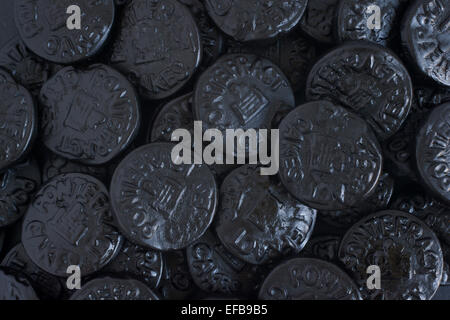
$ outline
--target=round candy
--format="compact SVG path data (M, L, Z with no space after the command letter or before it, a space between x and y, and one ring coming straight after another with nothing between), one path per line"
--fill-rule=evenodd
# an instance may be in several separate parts
M126 240L116 258L109 263L102 271L117 274L122 274L126 276L130 276L141 281L150 288L157 288L161 279L163 271L163 257L161 252L135 245Z
M42 168L42 181L45 183L53 178L58 175L68 173L82 173L87 174L96 178L105 183L109 180L108 175L108 170L103 166L88 166L72 161L66 159L54 154L48 151L44 156L44 162Z
M342 239L339 251L339 258L354 278L362 293L364 298L390 300L431 299L440 284L443 268L443 254L438 240L435 234L420 220L407 213L396 211L381 211L362 219L349 230ZM370 265L378 266L380 270L381 289L369 290L367 286L368 275L367 270Z
M18 244L10 250L3 260L1 266L9 269L9 270L23 274L27 276L41 299L57 299L61 297L63 293L63 286L66 286L64 279L49 274L38 267L32 262L26 253L22 244Z
M39 300L34 290L27 279L22 276L18 275L16 276L9 273L2 269L0 269L0 300Z
M106 42L114 21L115 13L115 5L113 0L94 1L84 0L15 0L15 18L17 27L21 36L27 47L39 56L47 60L57 63L70 64L88 58L96 54ZM79 7L81 16L80 28L70 29L68 23L70 16L66 12L74 5ZM71 13L76 13L75 9Z
M41 121L40 126L42 133L41 139L48 148L55 153L70 160L76 160L91 165L107 163L127 147L137 134L140 123L140 110L137 96L132 86L120 73L105 65L96 64L84 69L76 69L72 67L67 67L61 70L45 83L41 90L39 99L41 104Z
M336 48L320 59L313 67L308 77L306 91L306 100L330 100L358 113L369 123L379 138L386 139L398 131L408 115L412 103L413 93L411 79L406 69L400 60L390 51L378 45L354 42Z
M450 138L450 103L446 103L433 110L419 132L417 137L416 146L416 160L418 172L423 181L430 191L445 202L450 203L450 158L448 155L450 151L450 144L448 141Z
M279 174L282 182L289 191L299 200L314 208L321 210L337 210L354 207L358 203L372 194L379 180L382 167L382 156L379 145L373 133L364 120L355 114L339 106L326 101L316 101L300 106L286 116L280 125L280 167Z
M103 184L93 177L83 174L71 173L57 176L40 189L29 208L23 222L22 242L28 255L35 264L45 271L56 276L67 277L67 268L72 265L79 266L83 277L104 267L116 256L124 239L112 225L112 219L110 212L108 193Z
M274 181L268 176L261 175L259 167L246 165L235 170L227 176L222 184L220 191L221 204L217 219L216 228L217 234L221 241L230 252L241 259L253 264L262 264L291 253L299 253L311 235L316 219L316 211L300 203L290 195L278 181Z
M115 171L112 179L110 192L114 214L121 230L128 239L140 245L160 250L175 250L184 248L201 237L211 223L215 213L218 200L216 181L206 165L176 165L172 162L171 153L175 144L165 143L154 143L139 148L130 153L119 165Z
M187 260L192 277L198 287L207 292L212 293L220 293L232 296L234 295L249 294L255 292L258 285L265 272L262 268L247 263L241 260L226 249L212 231L207 231L199 240L187 248Z
M450 25L449 21L450 7L450 0L416 0L410 4L406 13L403 19L402 32L402 42L407 49L410 55L420 70L438 83L446 86L450 86L450 49L449 45L450 39Z
M215 128L225 133L226 129L249 129L270 128L272 120L281 107L285 105L293 107L295 103L293 92L286 77L278 67L268 60L249 54L230 54L221 58L201 75L195 89L194 96L194 112L196 120L202 120L204 129Z
M400 19L403 12L403 5L407 0L360 0L356 1L352 0L340 0L336 10L336 30L337 38L342 42L348 41L365 40L385 46L391 43L397 34L396 29L400 24ZM376 25L378 10L379 7L379 18L380 26Z
M0 173L0 227L2 227L13 224L24 215L31 201L33 194L39 189L41 182L41 176L37 161L29 159L1 172Z
M335 9L339 1L340 0L310 0L308 2L306 10L301 20L300 25L301 30L313 39L322 43L330 44L334 43L333 32L334 26L333 22L334 22Z
M303 15L307 5L308 0L255 0L251 1L243 0L206 0L205 4L209 14L214 21L223 32L239 41L263 40L275 37L282 33L290 32L299 22Z
M158 0L154 1L140 0L134 0L125 6L122 22L118 37L115 41L111 59L112 64L128 77L139 89L140 93L149 99L162 99L172 95L184 86L193 75L201 60L202 48L200 34L192 15L187 8L176 0Z
M288 261L278 266L271 272L262 285L259 295L259 299L270 300L360 300L360 295L357 287L347 274L334 265L328 262L316 259L306 258L297 258Z
M70 300L158 300L158 297L146 286L142 282L132 279L120 279L107 277L92 280L83 285L81 289L77 291L71 296Z
M37 116L33 99L29 92L23 87L11 81L8 76L0 77L0 146L0 171L11 165L23 157L29 151L37 131Z

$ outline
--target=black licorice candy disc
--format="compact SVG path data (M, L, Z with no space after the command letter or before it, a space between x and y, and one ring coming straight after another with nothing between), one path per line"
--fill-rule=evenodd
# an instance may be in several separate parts
M416 0L410 4L406 13L403 18L401 33L402 37L402 41L412 59L421 71L441 85L450 86L450 24L449 20L450 8L450 0Z
M17 27L21 36L27 47L39 56L47 60L57 63L67 64L77 62L88 58L98 53L105 43L111 30L115 16L115 5L113 0L94 1L84 0L15 0L15 18ZM81 13L81 29L69 29L67 25L67 21L70 15L66 13L68 8L73 5L79 6Z
M246 41L263 40L273 38L282 33L287 33L296 27L303 15L307 5L308 0L256 0L252 1L242 0L206 0L205 5L209 14L214 21L222 31L233 38L238 41Z
M37 113L33 99L30 93L25 88L18 84L10 81L6 75L0 79L0 146L0 171L10 166L25 156L30 149L37 132Z
M125 241L117 256L102 270L104 272L117 274L131 277L143 282L145 284L152 289L157 288L160 282L163 272L164 263L162 253L155 250L146 248L133 244L129 241Z
M313 66L308 77L306 89L306 97L307 101L318 100L330 100L356 112L367 121L380 139L387 139L398 131L407 117L412 103L413 93L411 78L403 63L389 50L378 45L366 43L352 42L336 48L324 56Z
M346 273L333 264L322 260L310 258L296 258L283 263L274 269L265 280L261 288L259 295L259 299L270 300L361 300L360 294L356 285Z
M28 159L12 167L0 172L0 228L10 225L16 222L25 214L35 192L37 192L41 184L41 176L38 164L34 159Z
M103 277L92 280L83 285L81 289L77 291L71 296L70 300L160 300L146 285L139 281L132 279L123 279L107 277Z
M403 5L407 0L340 0L336 10L336 33L338 40L342 42L362 40L368 41L385 46L392 43L398 32L397 28L400 26L401 17L403 13ZM370 24L375 23L378 12L372 6L377 6L380 10L380 27Z
M303 32L318 42L326 44L334 44L334 38L333 34L334 24L334 20L335 10L339 0L310 0L308 2L306 10L300 22L300 27Z
M116 256L123 242L123 238L113 225L110 209L108 193L106 188L99 180L84 174L74 173L59 175L43 186L36 195L26 214L23 222L22 241L27 254L36 265L52 275L67 277L67 268L71 265L78 265L84 277L104 267Z
M222 57L201 75L196 85L194 93L194 112L196 120L202 120L204 129L215 128L225 133L226 129L251 129L270 128L274 117L281 107L286 106L293 107L295 103L294 95L287 78L278 67L269 60L250 54L229 54Z
M0 300L39 300L38 296L29 282L26 278L21 275L14 275L7 271L2 268L0 271Z
M446 103L435 108L429 115L418 134L416 144L416 162L418 172L422 180L431 192L442 200L449 204L450 202L450 155L449 157L450 147L449 141L450 135L450 103Z
M232 296L239 295L250 295L256 291L266 272L262 267L256 266L243 261L234 255L226 249L217 237L212 230L208 230L201 238L187 248L186 252L189 269L192 277L197 286L206 292L218 294L219 293Z
M70 160L76 160L86 164L93 165L103 164L114 158L130 144L137 134L140 124L140 109L137 95L131 84L118 72L106 65L96 64L84 69L76 69L72 67L67 67L62 69L44 84L39 97L41 113L40 117L41 139L45 145L53 152Z
M33 263L26 253L22 244L18 244L9 251L1 263L1 266L7 268L13 272L17 272L27 276L30 282L41 299L57 299L62 297L63 292L63 288L66 284L64 278L60 278L53 275L49 274L41 269Z
M316 218L316 211L300 203L288 193L286 189L277 181L266 176L262 176L259 168L255 166L245 165L233 171L227 176L222 184L220 191L221 204L217 216L216 231L220 240L230 252L246 262L254 264L263 264L292 253L298 253L304 247L312 233Z
M327 101L315 101L300 106L287 115L280 125L280 166L279 175L283 184L296 198L313 208L321 210L338 210L353 207L373 193L381 175L382 165L382 156L379 144L370 128L364 120L357 115L339 106Z
M135 0L125 6L121 27L117 38L114 42L111 59L111 63L129 78L143 96L149 99L161 99L169 97L183 87L193 75L200 63L202 54L202 47L200 33L193 17L188 8L175 0L159 0L155 1Z
M119 165L116 169L112 179L110 192L112 208L121 230L127 239L141 245L159 250L175 250L184 248L202 236L212 222L218 201L218 192L214 176L206 165L176 165L172 162L171 153L175 144L167 143L152 143L139 148L130 153Z
M427 300L432 298L440 284L443 271L443 253L436 235L420 220L405 212L389 210L375 213L361 220L348 230L341 242L339 252L339 258L353 277L360 289L364 299L401 300L419 299ZM367 286L367 268L371 265L379 266L381 274L381 289L369 290Z

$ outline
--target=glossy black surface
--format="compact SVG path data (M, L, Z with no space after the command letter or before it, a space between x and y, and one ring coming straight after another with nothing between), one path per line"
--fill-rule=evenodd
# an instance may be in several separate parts
M170 96L183 87L193 75L200 63L202 54L202 44L199 30L191 13L186 6L175 0L160 0L156 1L134 0L125 6L120 28L112 49L111 64L129 78L143 96L149 99L162 99Z
M158 251L146 248L133 244L129 241L125 241L117 256L101 271L131 277L139 280L145 284L150 288L153 289L158 287L163 273L164 261L162 253Z
M119 165L114 173L110 191L112 208L116 219L121 230L128 239L141 245L160 250L175 250L184 248L202 236L210 225L215 213L218 200L217 186L214 177L209 168L204 165L175 165L171 159L171 152L174 144L166 143L152 143L139 148L129 154Z
M57 1L49 0L15 0L15 21L21 37L29 49L39 56L49 61L67 64L86 59L98 53L108 37L114 21L115 15L115 5L113 0L96 1L82 0L61 0ZM79 29L71 30L67 28L67 20L69 16L65 13L70 5L77 5L81 10L83 28Z
M261 176L259 167L246 165L231 172L225 179L221 186L220 193L221 204L217 214L216 230L219 238L225 247L236 256L249 263L256 264L263 264L286 255L300 252L308 240L313 230L317 212L295 200L279 182L267 176Z
M308 103L298 107L286 116L280 125L280 178L285 187L299 200L314 208L321 210L338 210L352 207L373 193L381 175L382 157L379 144L369 126L362 118L338 105L325 101L317 101Z
M441 85L450 86L450 69L449 65L450 57L450 49L449 45L450 39L450 26L448 18L450 13L450 0L415 0L409 6L407 12L403 18L403 22L401 31L402 41L411 58L422 72Z
M194 96L194 111L195 119L203 121L203 129L215 128L225 133L226 129L251 129L270 128L276 113L284 107L293 108L295 102L293 92L288 80L279 68L270 61L251 54L229 54L222 57L202 74L195 87Z
M336 34L339 41L343 42L347 41L364 40L385 46L392 43L393 40L400 40L396 31L400 24L404 9L406 0L374 0L376 1L362 0L355 1L349 0L341 0L336 9ZM370 6L378 6L380 9L380 23L379 27L369 28L369 24L374 22L373 17L377 12Z
M230 297L238 295L253 296L264 279L264 275L268 273L268 268L261 267L250 264L238 258L224 247L213 231L207 231L200 239L186 249L187 258L187 262L194 281L198 287L207 292L217 294L221 293Z
M26 252L22 244L19 244L9 251L1 263L0 266L8 268L11 272L26 275L41 299L57 299L62 297L63 289L66 284L64 278L59 278L44 271L31 261Z
M205 4L209 14L214 21L223 32L239 41L248 41L263 40L275 37L281 33L289 32L298 24L306 8L308 0L289 0L285 1L277 0L273 1L269 0L241 1L223 0L206 0Z
M0 227L4 227L13 224L25 214L34 194L37 192L41 184L41 176L38 164L34 159L30 158L17 164L15 166L0 172Z
M361 42L352 42L338 47L334 49L320 59L311 70L308 77L306 88L306 97L307 101L320 100L330 100L356 112L368 122L379 138L387 139L399 130L409 113L413 97L413 90L410 76L406 68L393 52L380 46Z
M118 253L123 241L122 237L112 224L108 194L106 188L99 180L87 175L75 173L60 175L52 179L39 190L28 209L23 222L22 241L27 254L35 264L50 274L63 277L67 276L67 268L71 265L79 265L83 277L100 269L110 262Z
M440 284L443 271L443 253L436 235L422 221L407 213L399 211L381 211L362 219L347 231L341 242L339 252L339 258L351 274L358 285L365 299L394 300L426 300L432 298ZM371 265L379 266L381 274L381 290L369 290L367 286L367 268Z
M20 85L13 81L7 75L3 74L0 78L0 136L0 144L2 147L0 150L0 171L4 170L25 156L29 151L37 133L37 113L34 101L29 91Z
M133 87L119 72L108 66L99 64L90 65L87 69L78 69L71 67L63 68L44 84L39 96L40 108L40 120L41 140L51 151L67 159L76 160L89 165L97 165L105 163L114 158L130 144L137 134L140 122L140 108L137 95Z

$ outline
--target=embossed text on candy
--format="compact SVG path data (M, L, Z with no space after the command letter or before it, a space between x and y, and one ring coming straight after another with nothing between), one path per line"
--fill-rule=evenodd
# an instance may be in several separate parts
M261 175L274 175L278 173L279 167L279 129L270 129L270 139L269 138L267 129L248 129L244 131L243 129L226 129L225 134L225 138L219 129L208 129L203 132L203 128L202 121L194 121L194 136L192 142L192 136L189 130L185 129L177 129L172 133L171 140L179 143L172 149L171 157L174 164L205 164L209 165L216 164L248 164L268 166L261 168ZM269 155L268 141L270 140L270 153ZM210 142L203 148L205 142Z

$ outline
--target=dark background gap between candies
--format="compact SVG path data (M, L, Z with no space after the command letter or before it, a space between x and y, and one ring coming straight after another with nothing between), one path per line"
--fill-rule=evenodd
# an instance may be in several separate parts
M450 0L119 0L3 0L0 9L0 252L0 299L92 299L146 300L239 299L422 299L450 299ZM280 167L277 176L261 176L258 165L174 165L170 157L172 132L180 127L193 132L193 120L201 120L205 129L280 129ZM82 10L81 30L67 30L67 7L77 4ZM69 265L79 265L82 277L82 290L68 290L66 283ZM381 289L367 288L368 266L380 266ZM370 4L380 7L380 29L369 28Z

